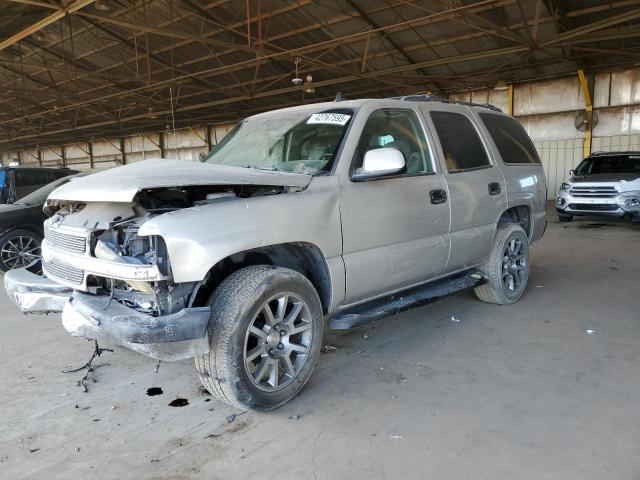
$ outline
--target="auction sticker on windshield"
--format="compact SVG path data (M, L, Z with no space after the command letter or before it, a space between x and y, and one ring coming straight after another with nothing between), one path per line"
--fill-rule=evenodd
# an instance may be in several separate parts
M344 126L352 116L344 114L336 113L315 113L309 118L306 123L309 124L328 124L339 125Z

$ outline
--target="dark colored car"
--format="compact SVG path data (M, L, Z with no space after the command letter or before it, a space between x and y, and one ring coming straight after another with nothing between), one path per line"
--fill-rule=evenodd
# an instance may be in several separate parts
M78 172L65 168L33 167L4 167L0 168L0 204L10 204L21 198L54 181Z
M40 272L40 267L41 254L40 247L43 236L43 223L46 218L43 207L47 197L54 190L76 176L81 176L87 173L62 177L52 182L22 198L13 204L5 205L0 205L0 271L4 272L13 269L26 267L33 271Z

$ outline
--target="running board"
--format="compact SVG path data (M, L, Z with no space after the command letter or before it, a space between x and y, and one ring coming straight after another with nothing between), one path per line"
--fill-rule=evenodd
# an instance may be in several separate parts
M331 318L328 323L331 329L340 330L349 329L381 318L399 313L409 309L430 303L456 293L483 285L487 283L487 279L476 271L468 271L463 273L413 288L339 312Z

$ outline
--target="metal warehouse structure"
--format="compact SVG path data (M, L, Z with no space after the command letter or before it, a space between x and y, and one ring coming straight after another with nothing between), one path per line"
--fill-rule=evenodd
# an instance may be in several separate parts
M178 156L186 149L185 159L195 159L227 132L230 123L251 113L295 104L333 99L339 90L345 97L390 96L423 92L463 98L485 98L516 115L529 116L554 112L553 101L546 101L547 110L521 108L521 95L536 80L572 76L568 88L572 93L560 111L592 110L583 99L605 91L624 84L633 90L639 82L633 75L621 84L602 80L597 88L596 76L611 77L610 70L628 69L640 63L640 7L637 0L602 1L594 0L295 0L204 0L0 0L0 150L5 160L17 158L24 163L54 163L94 165L94 161L124 163L151 156ZM635 106L640 100L632 91L622 105ZM571 151L582 151L583 141L579 140ZM575 74L583 71L581 85Z

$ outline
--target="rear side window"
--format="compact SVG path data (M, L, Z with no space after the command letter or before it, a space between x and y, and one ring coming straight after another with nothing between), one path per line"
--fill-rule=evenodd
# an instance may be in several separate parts
M504 162L508 164L539 164L540 161L534 146L524 129L517 120L510 117L485 113L481 113L480 116L491 136Z
M54 170L50 171L51 175L52 175L53 179L59 179L67 176L71 174L71 171L66 169L62 169L60 170Z
M44 185L50 182L49 172L45 170L17 169L13 172L15 172L15 176L16 186L19 187L33 186Z
M448 171L453 172L490 166L490 162L483 144L474 126L469 118L462 114L447 112L432 111L430 115L433 122L443 150Z

